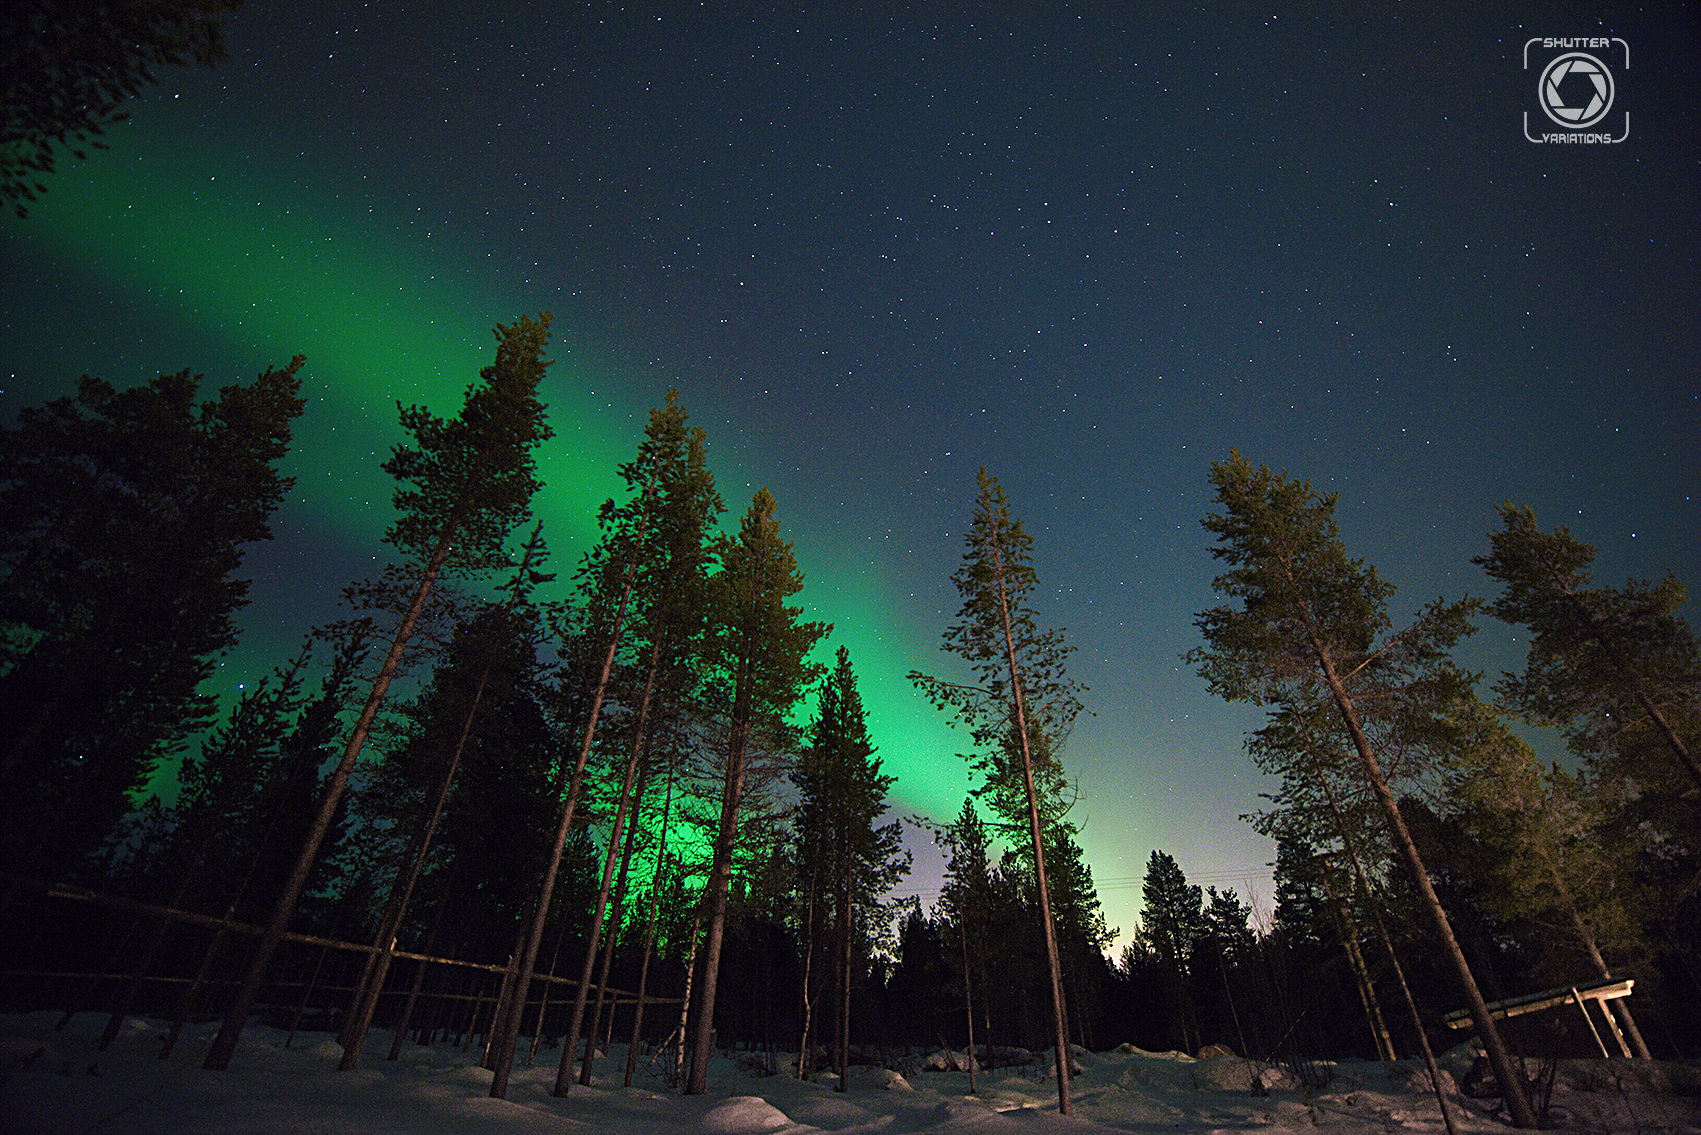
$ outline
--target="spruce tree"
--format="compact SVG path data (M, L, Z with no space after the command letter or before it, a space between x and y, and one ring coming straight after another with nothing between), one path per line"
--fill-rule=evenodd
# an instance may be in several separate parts
M803 587L791 544L781 538L774 497L765 488L758 491L735 537L722 537L718 547L719 570L710 578L711 621L707 652L712 669L709 695L718 715L718 755L723 773L720 807L704 901L706 922L691 1034L691 1065L685 1093L702 1094L706 1091L720 964L735 846L738 841L747 765L754 743L787 735L786 718L821 668L806 661L812 648L831 628L826 624L799 621L803 610L786 602Z
M964 601L956 620L944 633L942 649L963 658L974 676L971 683L958 683L912 671L909 677L937 707L952 710L956 722L969 727L977 750L971 760L984 771L996 800L1001 789L1008 799L1019 784L1026 810L1050 987L1055 1061L1060 1113L1071 1113L1069 1082L1071 1068L1060 960L1045 860L1046 821L1040 788L1046 778L1061 779L1060 750L1081 708L1078 686L1066 677L1066 662L1071 651L1060 630L1041 630L1037 612L1029 605L1038 582L1031 558L1032 542L1012 515L1001 486L982 466L963 561L952 579Z
M888 809L887 796L896 778L884 773L867 731L865 715L846 647L839 647L833 668L820 686L816 714L791 778L798 791L795 846L817 851L808 866L825 875L824 885L810 887L835 909L838 952L836 987L840 994L835 1031L839 1092L847 1087L853 951L870 926L879 924L887 911L880 899L910 868L910 855L902 849L900 822L877 823Z
M1408 627L1388 638L1387 602L1394 590L1368 564L1349 558L1334 519L1336 495L1316 493L1308 483L1255 467L1235 452L1228 461L1213 464L1211 478L1221 512L1206 517L1201 524L1218 539L1211 554L1229 567L1212 582L1214 590L1234 603L1202 611L1196 622L1207 644L1188 655L1214 693L1229 700L1308 711L1319 705L1334 708L1346 746L1386 819L1391 840L1410 871L1423 909L1453 970L1516 1126L1536 1126L1525 1083L1503 1042L1406 823L1365 724L1367 714L1401 715L1415 722L1446 712L1469 688L1469 679L1450 664L1450 650L1470 630L1475 601L1431 602Z
M1208 930L1203 916L1203 895L1200 886L1189 884L1177 861L1165 851L1152 851L1142 885L1142 929L1146 940L1161 962L1166 977L1172 1027L1176 1030L1183 1049L1197 1052L1200 1045L1199 1026L1192 991L1192 964L1195 946Z
M534 450L551 436L537 392L548 362L543 359L551 317L546 313L496 328L497 358L468 389L460 415L447 421L418 406L397 409L413 444L397 445L383 468L400 483L393 500L399 514L384 540L413 561L417 571L414 594L321 801L314 824L301 845L294 872L281 891L247 975L232 1002L203 1066L210 1070L227 1069L246 1020L337 809L343 791L401 663L419 617L442 573L476 578L504 565L508 535L529 517L531 499L539 486Z
M957 819L937 835L948 856L940 907L956 931L962 967L962 987L969 1061L969 1090L975 1092L975 1072L978 1066L974 1025L977 988L982 1006L990 996L986 984L988 943L992 911L996 901L990 843L986 829L971 798L965 800Z

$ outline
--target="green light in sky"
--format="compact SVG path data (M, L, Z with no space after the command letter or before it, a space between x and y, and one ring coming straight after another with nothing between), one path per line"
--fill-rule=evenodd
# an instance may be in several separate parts
M648 408L589 396L603 377L572 340L575 315L558 283L540 296L501 279L470 252L374 213L290 198L286 171L249 165L235 170L193 144L152 133L145 146L127 132L104 155L60 174L20 238L27 252L68 271L90 275L141 310L161 311L220 345L223 365L188 359L197 370L246 375L305 353L304 392L309 400L287 468L298 478L293 509L305 509L325 541L377 555L392 486L378 467L400 435L393 408L398 400L453 414L468 383L493 356L490 328L525 311L553 309L557 334L544 393L556 435L539 460L546 488L537 503L562 578L595 536L595 508L620 485L614 469L636 449ZM803 512L774 478L781 522L805 569L807 616L836 624L821 661L841 642L849 646L877 744L905 808L939 817L954 816L970 784L949 729L903 677L912 668L936 669L937 628L910 629L893 609L889 565L840 527L808 532L793 519ZM764 482L716 453L712 436L710 454L734 525L748 503L733 486ZM305 625L243 649L262 671L291 651ZM179 360L146 360L163 370L185 365ZM332 594L349 580L324 582ZM268 581L254 583L258 601Z

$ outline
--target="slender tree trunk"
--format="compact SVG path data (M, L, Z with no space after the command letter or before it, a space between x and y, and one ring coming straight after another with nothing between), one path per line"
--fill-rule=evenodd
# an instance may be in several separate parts
M1327 796L1337 829L1352 864L1357 890L1373 920L1397 981L1410 1016L1448 1135L1456 1135L1455 1124L1421 1014L1408 984L1390 932L1372 893L1368 877L1355 843L1351 838L1332 786L1320 771L1318 775Z
M453 784L494 667L494 646L488 651L451 758L435 790L426 824L411 842L387 899L385 912L363 970L343 1032L344 1053L338 1070L348 1071L357 1067L361 1050L393 959L397 937L451 788ZM541 520L533 530L504 610L512 611L524 594L527 578L537 554L542 525Z
M466 715L452 756L435 790L426 823L411 841L397 878L392 886L380 927L374 939L374 951L368 956L345 1031L344 1050L338 1070L347 1071L357 1068L362 1047L394 957L398 934L459 766L489 678L491 667L487 663L476 685L473 701Z
M460 520L457 513L445 526L338 765L322 797L320 807L290 877L278 899L245 978L206 1057L203 1068L216 1071L227 1069L247 1018L257 998L270 965L333 820L339 801L389 688L399 671L401 660L456 535Z
M1240 1045L1240 1055L1246 1057L1251 1056L1229 979L1226 958L1226 950L1218 950L1218 967L1225 993ZM1091 1051L1092 1046L1088 1045Z
M556 975L561 947L565 938L565 932L557 933L549 964L545 972L545 979L540 995L540 1005L529 1047L527 1057L528 1067L535 1062L537 1052L541 1044L545 1023L550 1002L550 995L556 986L553 979Z
M685 1094L698 1095L707 1092L707 1075L714 1032L713 1021L720 959L730 883L733 850L736 843L739 809L741 804L750 727L752 664L748 657L740 660L728 744L728 752L722 810L706 892L706 918L708 923L703 947L702 976L699 986L698 1009L692 1032L691 1067Z
M1650 1051L1637 1026L1625 999L1616 999L1610 1003L1617 1013L1629 1037L1637 1057L1644 1060L1652 1059ZM1596 941L1573 904L1570 908L1576 931L1582 939L1600 978L1611 980L1613 976L1598 948ZM1602 1006L1604 1011L1609 1003L1603 1001Z
M809 1079L811 1032L814 1003L810 989L816 947L815 936L815 913L819 892L818 871L811 871L806 906L804 960L801 987L802 1026L798 1062L798 1079L805 1080Z
M1584 921L1556 864L1544 854L1543 859L1555 891L1571 917L1574 931L1584 946L1596 971L1601 978L1610 980L1613 976L1601 953L1595 936ZM1637 1026L1627 1003L1621 998L1614 1003L1638 1059L1651 1060L1651 1054ZM1607 1011L1608 1002L1602 1001L1603 1011Z
M489 1095L493 1098L505 1099L525 1003L529 995L529 987L567 837L570 831L609 678L621 639L626 610L632 593L636 559L631 557L626 563L623 591L613 622L609 644L593 696L585 732L552 844L551 854L514 984L514 994L505 1011L493 1025L493 1080Z
M1359 940L1357 928L1345 899L1339 895L1328 877L1328 867L1322 865L1320 876L1334 909L1344 945L1355 977L1355 982L1378 1053L1379 1060L1392 1062L1397 1059L1389 1031L1379 1004ZM1338 811L1336 815L1337 824L1342 823ZM1344 842L1347 838L1344 829L1341 834Z
M965 1014L967 1029L967 1069L969 1095L978 1094L975 1081L977 1060L974 1033L974 1021L972 991L970 976L970 959L967 935L966 916L960 910L959 915L959 926L964 972L963 988L965 1003Z
M659 641L652 643L651 662L640 704L639 716L624 773L616 813L611 827L601 879L568 1031L562 1043L562 1052L552 1095L561 1097L569 1094L572 1078L571 1071L584 1018L593 969L595 965L617 859L620 853L632 803L631 797L643 744L645 725L654 688ZM587 1041L587 1073L590 1052L595 1049L594 1027Z
M851 880L851 861L844 843L849 836L841 829L841 868L840 875L841 899L839 916L840 926L840 948L838 961L840 997L837 1028L838 1067L839 1077L835 1090L841 1092L848 1091L849 1046L853 942L853 910Z
M591 1086L595 1038L603 1032L606 1005L608 1009L606 1018L607 1032L602 1036L605 1049L612 1044L613 1020L617 1003L611 998L608 987L614 952L618 943L624 914L624 903L631 860L634 853L638 829L637 815L641 807L646 785L645 768L640 767L635 787L620 866L614 888L612 902L613 909L596 980L597 998L591 1028L586 1032L591 1042L587 1044L585 1057L579 1077L581 1085Z
M643 955L634 1014L631 1039L626 1064L624 1086L630 1087L635 1072L636 1056L641 1034L650 965L653 951L658 914L660 884L666 857L667 842L674 774L672 754L670 750L668 780L665 795L659 844L656 854L656 870L653 876Z
M212 938L203 952L200 964L194 977L187 983L179 994L167 1032L162 1041L159 1060L167 1060L173 1052L185 1025L227 941L236 908L236 900L233 899Z
M679 1038L679 1048L675 1055L673 1076L675 1085L682 1081L684 1073L684 1060L690 1008L692 1001L692 987L699 944L699 934L702 918L700 907L693 919L690 943L685 961L685 984L682 996L679 1020L676 1032Z
M422 987L428 963L422 960L417 963L409 991L397 1023L387 1059L392 1062L398 1060ZM435 948L447 904L440 902L435 905L420 953L430 956Z
M1342 719L1351 735L1360 763L1373 792L1387 818L1394 841L1413 876L1425 910L1440 940L1466 997L1470 1014L1502 1092L1513 1124L1525 1129L1537 1127L1539 1123L1528 1097L1528 1086L1508 1051L1455 936L1446 913L1434 889L1421 856L1359 720L1355 706L1335 669L1333 657L1315 631L1311 631L1311 644Z
M1023 689L1014 643L1001 552L994 546L995 566L1006 653L1011 679L1017 730L1020 740L1024 780L1051 988L1055 1063L1060 1114L1071 1114L1070 1078L1072 1061L1065 1025L1065 1010L1061 978L1061 968L1044 859L1043 836L1034 781Z

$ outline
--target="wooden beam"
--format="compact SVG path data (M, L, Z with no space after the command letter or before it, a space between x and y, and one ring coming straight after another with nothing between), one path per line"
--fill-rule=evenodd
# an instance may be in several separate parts
M1571 1003L1579 1003L1591 1000L1603 1002L1630 996L1634 985L1634 979L1604 979L1591 983L1548 990L1490 1003L1487 1007L1493 1016L1502 1018L1540 1011ZM1468 1010L1456 1010L1443 1018L1449 1028L1465 1028L1472 1024Z

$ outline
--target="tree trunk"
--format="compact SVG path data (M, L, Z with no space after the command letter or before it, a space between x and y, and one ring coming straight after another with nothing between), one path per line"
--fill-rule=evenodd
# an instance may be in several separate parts
M1329 879L1327 866L1319 864L1322 869L1320 875L1327 895L1333 906L1367 1020L1372 1032L1379 1060L1391 1062L1398 1058L1379 1004L1359 940L1356 924L1344 899L1337 893L1333 884ZM1347 841L1346 832L1342 830L1343 843ZM1338 811L1335 818L1341 823Z
M457 532L460 516L454 513L444 528L341 758L323 794L320 807L290 877L278 899L245 978L221 1025L202 1067L218 1072L227 1069L249 1014L257 998L270 965L333 820L340 799L379 710L400 667L401 660Z
M1006 653L1011 679L1017 730L1020 740L1024 780L1051 988L1055 1063L1060 1115L1072 1114L1070 1080L1072 1057L1066 1033L1060 962L1044 860L1043 837L1035 787L1022 684L1014 644L1001 553L994 547L995 566Z
M964 971L963 989L965 1002L965 1014L967 1029L967 1058L968 1090L971 1095L977 1094L975 1078L977 1060L974 1033L974 1020L970 971L970 959L967 937L966 915L959 911L959 925Z
M811 1032L814 1003L810 990L810 985L816 948L815 935L815 911L819 893L818 870L811 873L806 909L804 953L804 964L801 986L802 1010L802 1025L798 1061L798 1079L805 1080L809 1079Z
M397 1022L391 1046L387 1058L390 1062L398 1060L422 987L428 963L422 960L416 963L416 968L410 988ZM435 948L443 917L446 910L446 904L438 903L435 907L420 953L430 956Z
M851 862L846 848L841 848L841 863L840 946L838 962L840 995L837 1026L838 1080L835 1090L841 1092L848 1091L849 1043L853 946L853 909L851 885ZM847 833L840 831L841 842L847 838Z
M681 997L679 1022L676 1031L679 1038L679 1048L675 1057L674 1084L681 1082L684 1072L683 1066L692 993L693 978L695 973L702 913L700 908L693 918L690 943L685 962L685 986Z
M476 685L473 701L467 712L452 756L436 788L425 826L412 839L387 900L384 915L373 943L374 951L368 956L345 1031L344 1050L338 1070L347 1071L357 1068L362 1047L394 957L399 931L456 775L492 668L487 664Z
M595 964L617 858L620 852L631 805L631 795L643 744L644 730L655 680L659 640L652 644L651 663L641 701L638 719L623 779L615 816L610 831L603 869L568 1031L562 1042L562 1051L552 1095L560 1097L569 1094L572 1077L571 1071L583 1022L592 974ZM594 1027L587 1041L587 1062L595 1044Z
M636 819L641 806L646 785L645 769L641 767L633 790L632 815L627 824L624 848L612 898L613 910L596 979L597 999L591 1027L587 1032L588 1042L579 1082L587 1087L591 1085L595 1042L599 1033L603 1033L604 1011L608 1005L607 1022L608 1028L604 1038L604 1046L611 1045L614 1010L608 987L613 957L620 935L630 863L634 853L638 828Z
M660 883L665 862L673 785L673 756L669 753L669 774L664 803L659 844L656 854L656 869L653 877L643 956L624 1080L624 1087L630 1087L634 1075L637 1050L640 1040L649 971L653 951L658 912Z
M1356 708L1334 666L1332 655L1313 630L1310 642L1341 717L1352 737L1361 767L1385 815L1396 844L1414 878L1424 909L1436 932L1459 981L1474 1024L1501 1089L1513 1124L1521 1128L1535 1128L1539 1123L1528 1097L1528 1085L1508 1052L1456 938L1447 915L1433 887L1419 851L1394 798L1357 715Z
M742 661L729 738L729 750L720 822L714 847L714 856L706 891L706 917L708 925L703 946L702 972L699 988L697 1016L692 1031L691 1067L685 1093L692 1096L707 1092L707 1075L714 1030L713 1023L719 964L727 909L733 851L737 836L737 819L742 797L749 731L749 660Z
M513 995L492 1026L492 1061L493 1079L489 1095L493 1098L505 1099L524 1009L529 993L529 987L566 840L569 835L609 678L622 635L625 613L632 593L636 559L627 560L623 592L614 617L609 644L588 713L585 732L560 817L533 918L518 965Z

